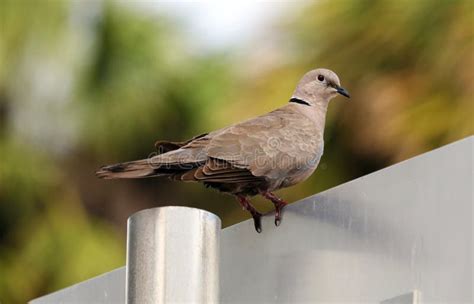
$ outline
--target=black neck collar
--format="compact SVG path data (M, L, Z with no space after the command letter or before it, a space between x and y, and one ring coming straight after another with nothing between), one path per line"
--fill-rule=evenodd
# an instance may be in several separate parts
M309 103L305 101L295 97L291 98L289 102L297 103L300 104L308 106L312 106Z

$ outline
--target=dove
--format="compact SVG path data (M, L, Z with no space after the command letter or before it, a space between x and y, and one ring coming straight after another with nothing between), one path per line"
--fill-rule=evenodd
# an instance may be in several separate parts
M211 132L199 135L183 142L158 141L154 144L158 152L153 156L145 159L115 164L102 167L95 174L100 178L107 179L165 177L176 181L199 182L210 188L235 196L243 209L249 212L253 219L255 229L259 234L262 230L261 223L262 214L251 203L250 198L257 195L263 196L274 204L275 212L275 225L279 226L282 219L282 212L287 203L273 192L307 180L316 169L323 153L324 145L323 137L326 117L329 101L339 94L349 98L349 93L341 87L339 77L329 69L320 68L307 72L299 82L288 103L266 114Z

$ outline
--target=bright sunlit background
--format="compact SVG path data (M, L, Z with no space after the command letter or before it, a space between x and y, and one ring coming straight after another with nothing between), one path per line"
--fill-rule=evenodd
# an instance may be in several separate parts
M93 172L103 164L148 157L156 139L182 140L269 111L286 103L300 77L311 68L324 67L335 70L353 97L348 101L338 97L331 102L325 135L325 154L316 173L307 182L279 192L288 201L294 201L473 134L474 52L474 2L469 0L307 1L270 2L248 1L180 2L74 1L57 0L37 1L1 0L0 5L0 302L20 303L124 265L126 218L139 209L172 204L199 207L218 214L226 227L248 216L231 197L221 195L196 184L180 184L158 179L106 181L97 179ZM257 198L256 204L263 212L272 205Z

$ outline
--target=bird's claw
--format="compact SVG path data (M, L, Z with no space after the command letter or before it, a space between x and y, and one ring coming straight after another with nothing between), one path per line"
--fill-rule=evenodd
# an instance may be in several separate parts
M287 203L272 193L270 192L262 192L261 194L267 199L271 201L274 204L275 208L275 221L274 219L275 226L279 226L281 223L283 210Z
M263 216L259 213L257 213L252 215L254 222L255 230L259 233L263 232L262 231L261 220L261 216Z
M250 203L248 199L244 196L238 195L236 197L243 209L248 211L252 216L254 222L255 230L259 233L261 233L262 229L261 220L262 214L255 209Z
M283 209L286 205L286 203L282 202L281 202L275 205L276 212L275 210L275 226L277 226L277 227L281 224L282 218L282 213Z
M281 218L279 216L275 216L275 222L274 220L275 226L277 226L278 227L281 223Z

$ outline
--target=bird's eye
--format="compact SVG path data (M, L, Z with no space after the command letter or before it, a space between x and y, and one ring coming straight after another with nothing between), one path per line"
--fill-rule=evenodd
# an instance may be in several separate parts
M321 82L325 80L324 76L322 75L318 75L318 80Z

